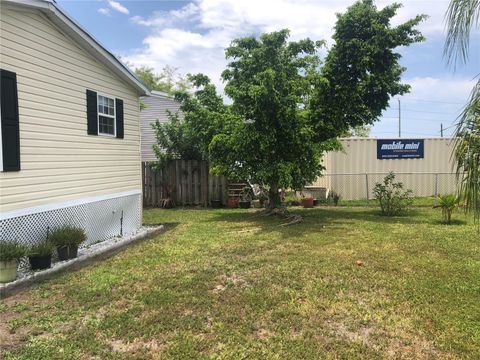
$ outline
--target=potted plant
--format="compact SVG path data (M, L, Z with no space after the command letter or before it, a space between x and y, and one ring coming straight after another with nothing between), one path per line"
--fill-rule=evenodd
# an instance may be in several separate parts
M17 275L17 269L19 260L25 255L25 247L13 241L0 241L0 283L4 283L12 281L16 279Z
M72 259L77 257L78 251L78 246L86 240L86 236L85 232L82 228L66 225L53 230L50 235L49 239L51 242L57 249L58 256L61 261Z
M302 200L302 204L304 208L313 208L314 204L314 200L313 197L304 197Z
M238 198L235 196L229 196L228 199L227 204L228 208L237 208L238 204Z
M309 195L309 194L307 195L302 192L301 194L302 198L302 204L304 208L313 208L314 204L314 200L313 196Z
M47 269L51 267L52 254L53 246L50 240L46 240L34 245L30 246L27 252L31 269L34 270L38 270Z
M247 209L251 207L252 195L252 190L249 186L245 186L240 193L239 207L242 208Z

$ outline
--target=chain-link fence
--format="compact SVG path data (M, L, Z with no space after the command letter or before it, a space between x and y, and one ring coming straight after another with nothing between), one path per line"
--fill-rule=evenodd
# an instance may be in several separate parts
M318 178L316 182L307 188L312 189L317 188L322 188L326 189L325 195L334 190L345 200L350 200L373 199L374 195L373 190L376 183L381 183L388 173L346 173L344 174L326 174ZM423 173L395 173L395 182L402 182L405 189L411 189L414 197L421 197L436 196L451 193L455 193L457 189L457 175L454 173Z

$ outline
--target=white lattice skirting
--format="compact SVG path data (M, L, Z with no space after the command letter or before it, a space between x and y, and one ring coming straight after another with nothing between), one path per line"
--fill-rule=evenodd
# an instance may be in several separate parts
M14 212L3 214L0 219L0 240L14 240L26 245L36 243L45 239L49 229L68 224L81 227L86 230L87 240L84 245L95 243L121 235L134 234L141 225L141 192L132 192L79 200L73 202L30 209L26 211Z

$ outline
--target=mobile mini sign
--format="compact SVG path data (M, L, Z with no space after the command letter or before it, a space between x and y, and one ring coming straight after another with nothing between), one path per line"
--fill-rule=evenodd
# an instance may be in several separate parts
M424 159L424 139L383 139L381 140L377 140L377 159Z

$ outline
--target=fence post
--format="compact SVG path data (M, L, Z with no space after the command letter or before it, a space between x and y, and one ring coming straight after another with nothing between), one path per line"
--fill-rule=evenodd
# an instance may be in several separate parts
M435 197L439 196L438 195L438 173L435 173Z
M368 173L365 173L366 185L366 195L368 201L369 199L369 188Z

